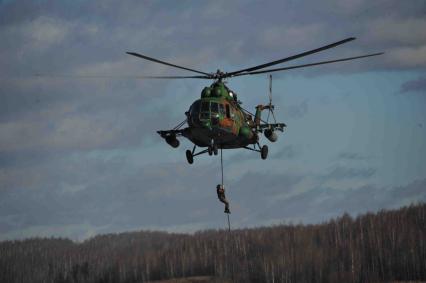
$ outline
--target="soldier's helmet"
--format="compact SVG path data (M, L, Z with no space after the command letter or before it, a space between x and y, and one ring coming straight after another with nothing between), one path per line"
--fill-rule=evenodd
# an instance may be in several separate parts
M219 189L221 188L221 185L219 183L216 188Z

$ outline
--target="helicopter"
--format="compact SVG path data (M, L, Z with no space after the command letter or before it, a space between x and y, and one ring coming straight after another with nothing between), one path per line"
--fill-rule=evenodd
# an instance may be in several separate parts
M202 79L213 80L212 85L204 87L201 93L200 98L194 101L185 113L186 119L171 130L160 130L156 132L172 147L177 148L180 144L178 137L185 137L194 144L193 149L186 151L186 158L189 164L194 163L194 157L202 154L217 155L219 149L233 149L242 148L260 153L261 159L266 159L268 155L268 145L261 146L259 142L261 132L270 142L276 142L278 138L277 131L283 132L287 124L276 122L274 112L275 107L272 103L272 76L269 74L269 103L265 105L260 104L256 106L254 114L243 108L242 103L238 98L236 92L232 91L225 83L225 79L241 76L262 74L294 69L347 61L381 55L383 52L319 62L271 69L264 69L269 67L333 48L356 39L354 36L318 48L263 64L230 72L223 72L219 70L213 73L209 73L177 65L134 52L125 52L128 54L146 60L195 73L199 75L187 76L144 76L139 78L154 79ZM265 122L261 116L263 110L268 110L268 117ZM274 120L274 124L269 122L270 113ZM198 147L202 148L199 152L195 152ZM182 129L185 124L189 125Z

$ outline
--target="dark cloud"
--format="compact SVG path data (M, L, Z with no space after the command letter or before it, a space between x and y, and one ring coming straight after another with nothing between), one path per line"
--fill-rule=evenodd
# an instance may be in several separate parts
M343 152L338 155L338 159L349 160L367 160L371 158L366 156L365 156L361 154L352 152Z
M291 222L316 223L328 220L331 218L339 216L345 212L349 212L352 215L389 208L394 208L419 202L426 201L426 194L424 188L426 184L426 180L422 179L402 187L385 188L372 185L367 185L350 189L335 189L327 187L315 187L298 194L290 194L285 198L276 196L277 201L273 202L267 201L262 198L258 198L257 202L253 203L252 212L246 221L252 225L260 225L257 223L268 223L272 220L276 223ZM287 187L282 186L282 193L287 192ZM268 188L262 187L258 191Z
M272 156L272 158L281 159L292 159L297 157L300 156L302 151L301 151L300 147L299 147L295 145L286 145L280 150Z
M306 115L308 111L308 103L306 99L305 101L304 101L297 105L294 105L286 106L284 110L286 114L286 117L294 119L299 119Z
M234 209L234 223L239 226L244 225L260 225L266 219L259 219L258 214L263 215L264 212L269 210L269 208L277 203L281 203L283 198L285 198L295 192L298 184L304 180L305 176L285 173L280 174L272 173L265 173L249 172L237 181L230 184L230 188L228 194L229 199L231 203L231 210ZM280 218L284 216L281 214L275 214L270 218Z
M157 229L190 230L221 226L222 204L218 202L214 186L218 179L216 167L211 164L199 165L191 167L184 162L157 164L134 167L126 166L129 158L75 158L56 156L34 168L21 166L14 171L10 169L6 174L12 178L12 182L2 181L9 188L1 190L0 217L2 238L42 235L44 230L54 235L71 236L80 239L101 232L113 232L153 227ZM226 182L227 196L231 203L233 222L236 227L263 225L273 222L303 221L308 223L323 221L347 211L353 214L384 208L388 208L426 200L426 195L423 190L426 180L419 180L406 186L387 188L370 185L343 189L328 187L323 179L369 178L376 171L369 169L337 168L323 176L316 176L303 173L298 174L276 170L265 173L252 170L235 179ZM14 182L17 178L29 182L21 184ZM54 171L50 168L61 168Z
M400 93L405 93L412 92L422 94L426 94L426 77L422 77L415 80L408 81L403 84L402 85L400 89Z
M321 177L327 180L338 180L356 178L369 178L375 175L375 174L377 170L374 168L350 168L342 166L336 166L328 173Z
M63 71L70 72L102 62L118 64L128 48L162 58L188 64L195 67L206 66L212 71L221 66L209 62L228 62L237 67L249 64L255 64L265 60L271 60L352 35L358 36L360 41L334 51L341 55L377 51L388 51L387 55L372 62L352 63L347 68L374 68L389 67L393 64L395 68L419 66L424 66L423 50L425 43L423 35L425 6L423 1L412 1L409 6L399 1L384 1L380 5L363 0L356 4L343 4L339 1L331 1L327 4L314 2L309 3L310 10L305 9L307 4L290 1L261 4L255 2L233 3L220 2L191 4L190 8L164 2L146 3L123 1L119 4L106 2L75 3L25 2L20 1L1 5L2 21L0 27L4 50L1 63L10 71L32 70L43 65L42 71L52 72ZM245 26L251 26L250 32L241 32ZM264 18L254 25L252 20L260 17ZM151 64L139 62L145 66L156 66ZM216 33L221 35L217 41ZM321 72L328 69L322 67Z
M27 184L23 186L17 184L1 191L2 197L0 204L0 220L3 234L8 235L33 227L63 227L76 224L85 224L99 228L105 227L109 231L119 231L149 227L165 228L175 225L187 225L192 223L216 221L208 217L209 211L215 209L216 199L214 187L206 187L206 183L214 184L215 180L208 167L199 166L191 171L178 169L183 164L158 164L154 167L146 166L131 171L125 166L127 159L114 159L107 161L99 160L71 160L67 158L59 158L41 166L37 172L26 171L22 174L33 174L31 185ZM61 172L49 172L53 165L61 168ZM192 179L189 186L187 179ZM61 232L66 235L66 231Z

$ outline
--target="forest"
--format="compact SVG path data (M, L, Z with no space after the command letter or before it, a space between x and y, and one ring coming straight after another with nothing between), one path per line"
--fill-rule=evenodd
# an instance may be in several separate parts
M100 235L79 243L60 238L35 238L23 240L6 241L0 242L0 282L161 282L168 279L180 280L174 282L387 282L426 281L426 204L417 204L395 210L387 210L361 215L354 218L347 214L320 224L312 225L290 224L228 231L224 230L201 231L194 234L177 234L162 232L145 231ZM181 278L200 278L200 281L185 281Z

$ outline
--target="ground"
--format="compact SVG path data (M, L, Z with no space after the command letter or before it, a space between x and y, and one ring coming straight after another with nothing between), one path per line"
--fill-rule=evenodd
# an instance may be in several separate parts
M154 283L217 283L221 282L225 283L232 282L231 280L227 280L223 278L218 278L207 276L195 276L193 277L179 278L167 280L157 281L151 281Z

